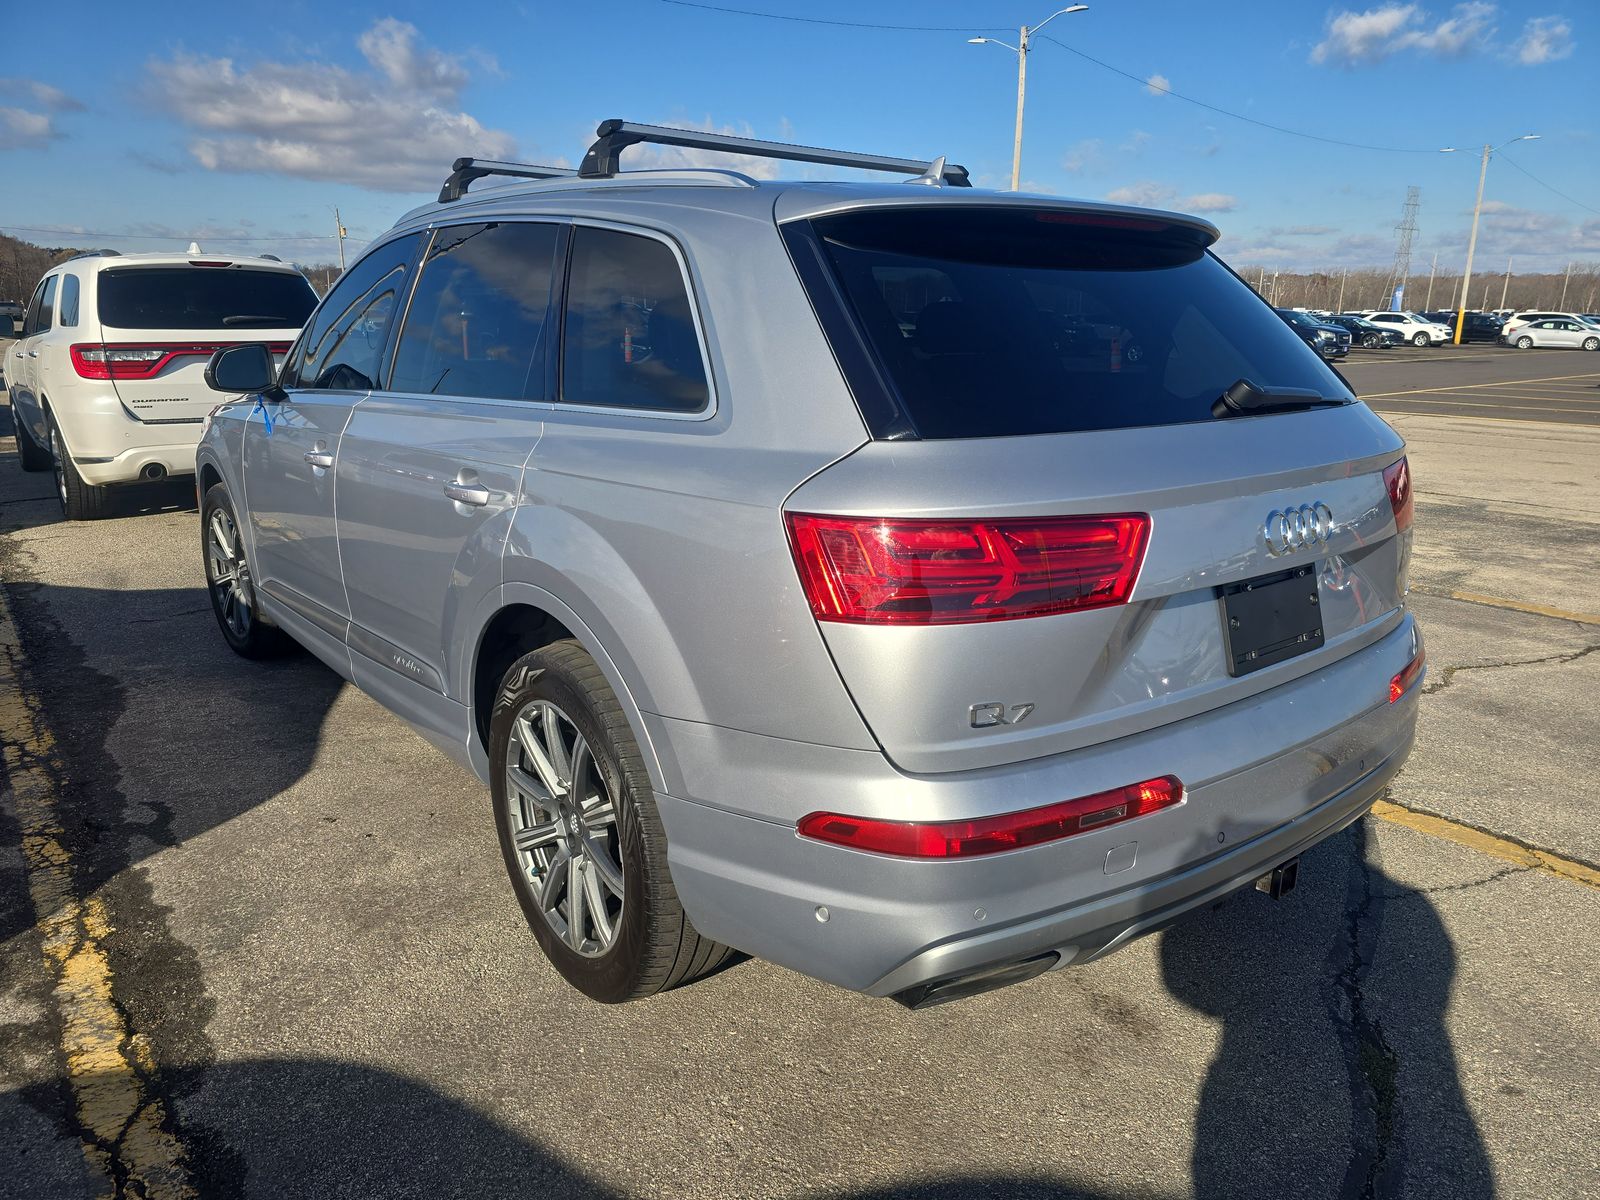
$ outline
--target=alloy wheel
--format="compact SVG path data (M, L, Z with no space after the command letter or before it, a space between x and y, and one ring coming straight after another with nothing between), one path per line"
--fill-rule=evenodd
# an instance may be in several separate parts
M507 802L515 854L545 922L571 950L586 957L599 957L611 948L621 930L625 888L616 800L601 773L593 751L568 714L548 700L532 700L516 715L507 755Z
M207 550L207 572L217 610L233 635L241 641L249 636L252 617L252 600L248 568L238 530L230 514L223 508L213 509L208 525Z

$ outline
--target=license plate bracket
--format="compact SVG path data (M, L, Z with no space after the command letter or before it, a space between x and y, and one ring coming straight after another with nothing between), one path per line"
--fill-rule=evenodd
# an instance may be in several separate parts
M1236 677L1246 675L1322 647L1324 640L1315 564L1308 564L1219 588L1229 674Z

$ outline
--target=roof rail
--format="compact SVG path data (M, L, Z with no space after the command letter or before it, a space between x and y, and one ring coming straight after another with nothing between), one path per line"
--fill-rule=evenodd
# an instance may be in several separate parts
M620 151L630 146L647 143L737 153L763 158L780 159L907 174L938 185L971 186L967 170L959 165L943 166L943 160L918 160L848 152L697 131L631 123L614 119L602 122L597 129L597 139L588 150L576 174L581 178L604 178L618 174ZM938 176L930 178L930 169L937 163L941 166Z
M463 157L454 160L452 172L439 192L439 203L449 203L460 199L474 180L489 176L503 176L533 179L543 179L571 177L578 173L570 169Z
M64 260L68 262L86 258L108 256L115 257L120 256L120 252L110 248L102 248L77 253Z

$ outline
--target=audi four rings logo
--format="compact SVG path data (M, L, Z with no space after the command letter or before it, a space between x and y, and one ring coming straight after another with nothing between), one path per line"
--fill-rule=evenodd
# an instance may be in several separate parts
M1328 542L1334 527L1334 520L1331 509L1320 501L1285 510L1273 510L1267 516L1262 528L1262 533L1270 555L1279 556Z

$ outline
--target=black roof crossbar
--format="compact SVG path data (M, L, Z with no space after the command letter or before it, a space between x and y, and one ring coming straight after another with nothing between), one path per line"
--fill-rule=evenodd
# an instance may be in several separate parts
M480 178L491 176L502 176L533 179L571 178L578 173L570 169L463 157L454 160L452 173L440 190L439 203L454 202L466 194L471 183Z
M597 139L588 150L576 174L582 178L604 178L618 174L620 151L637 144L676 146L861 169L886 171L916 176L928 176L930 168L944 160L919 160L839 151L742 137L631 123L614 119L602 122L597 129ZM936 181L953 186L971 186L967 170L959 165L944 165Z

